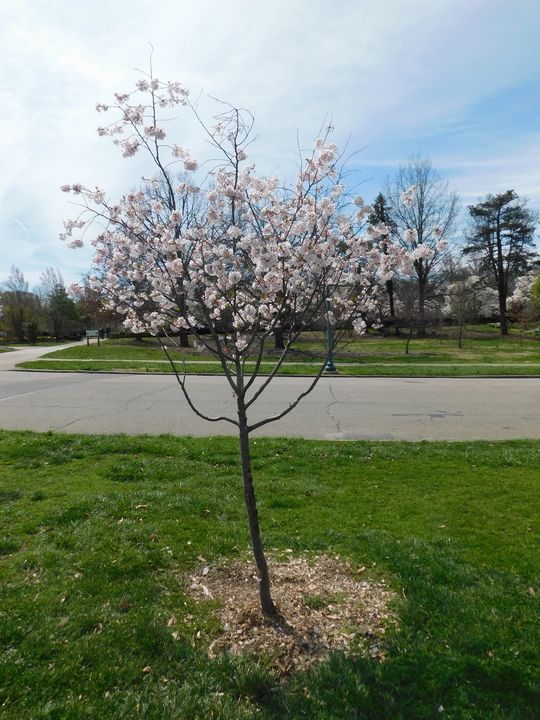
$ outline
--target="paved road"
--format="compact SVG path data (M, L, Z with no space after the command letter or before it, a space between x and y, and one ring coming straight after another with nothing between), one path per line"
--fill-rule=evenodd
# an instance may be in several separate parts
M285 418L258 431L262 435L336 439L400 439L407 440L540 438L540 380L533 378L440 378L418 379L396 378L332 378L322 379L313 393ZM117 374L82 374L0 371L0 428L62 431L88 433L167 433L197 435L234 434L235 427L223 422L210 424L196 417L188 407L173 376ZM193 396L203 411L213 414L234 413L234 400L224 378L194 376L188 380ZM254 418L277 413L288 405L299 389L307 386L309 379L288 377L276 379L259 400Z

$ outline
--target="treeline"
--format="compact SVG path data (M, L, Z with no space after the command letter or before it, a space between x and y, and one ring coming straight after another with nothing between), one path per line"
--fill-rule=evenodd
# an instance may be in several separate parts
M441 324L451 322L462 327L466 323L497 322L502 335L507 335L510 321L525 327L540 321L540 263L535 247L535 234L539 221L538 214L527 207L527 202L512 190L486 197L475 205L468 206L464 228L458 230L459 199L427 159L415 156L390 179L374 201L368 221L373 231L406 248L412 259L410 275L386 279L385 292L380 295L377 317L365 318L368 324L382 326L382 332L400 334L403 330L421 337L436 331ZM35 342L40 335L62 340L80 337L85 328L121 330L121 317L106 308L103 297L84 283L68 290L59 271L49 268L42 273L39 287L31 292L21 270L13 266L8 278L0 284L0 334L21 342ZM286 327L275 329L276 347L282 347ZM183 333L183 344L187 344L187 333Z
M386 293L381 303L380 318L385 328L408 328L420 336L426 335L430 327L449 321L459 324L486 321L499 322L501 335L507 335L509 321L524 324L540 320L540 263L535 247L535 232L538 225L538 214L527 207L527 202L512 190L486 197L475 205L468 205L464 229L458 232L459 199L426 159L412 157L406 166L402 166L377 197L369 221L375 227L385 227L390 238L405 247L413 257L413 271L410 276L390 279L386 284ZM409 203L402 203L402 197L412 186Z
M40 339L53 339L57 341L79 339L84 333L86 328L103 328L118 324L119 318L104 308L102 300L97 294L85 286L67 290L61 272L50 267L41 274L39 286L31 292L29 285L20 269L13 266L7 279L0 283L0 335L5 339L34 344Z

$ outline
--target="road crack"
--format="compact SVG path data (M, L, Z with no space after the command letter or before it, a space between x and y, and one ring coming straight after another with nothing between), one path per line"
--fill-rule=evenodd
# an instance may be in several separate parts
M333 407L339 404L339 402L336 397L330 380L328 386L329 391L331 396L333 400L326 407L326 411L329 416L336 426L337 434L343 434L343 429L341 423L339 419L332 411Z

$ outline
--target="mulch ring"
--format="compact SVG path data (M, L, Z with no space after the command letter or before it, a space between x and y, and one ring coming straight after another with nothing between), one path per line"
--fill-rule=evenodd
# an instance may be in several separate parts
M349 656L368 655L380 661L385 659L385 629L397 621L389 606L395 595L382 580L377 582L362 578L367 568L355 568L338 556L319 556L310 558L289 556L285 561L269 557L273 597L281 617L277 621L265 619L260 612L257 577L252 560L217 568L206 565L188 579L190 591L195 599L203 601L219 601L217 612L222 624L223 633L213 640L208 648L208 655L213 658L223 651L233 654L264 654L270 657L273 666L281 675L307 668L324 659L332 652L342 652Z

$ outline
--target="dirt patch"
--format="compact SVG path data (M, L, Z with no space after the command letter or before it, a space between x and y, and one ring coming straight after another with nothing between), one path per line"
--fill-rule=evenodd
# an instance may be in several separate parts
M273 597L281 616L278 621L269 621L262 616L259 605L257 578L252 561L221 567L206 566L189 578L190 591L196 599L203 601L219 601L220 606L216 611L222 623L223 633L211 642L207 652L211 658L224 651L233 654L265 654L271 657L273 666L282 674L306 668L327 657L331 652L340 651L348 655L368 655L380 661L385 659L385 630L397 620L388 605L396 595L381 581L376 582L363 577L367 568L356 568L337 556L290 557L285 560L269 559Z

